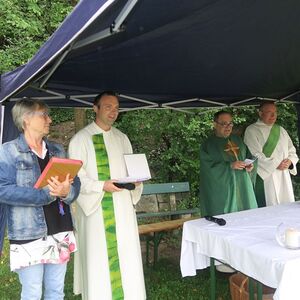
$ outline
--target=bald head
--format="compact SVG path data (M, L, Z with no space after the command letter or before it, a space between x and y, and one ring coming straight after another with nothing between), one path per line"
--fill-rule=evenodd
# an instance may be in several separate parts
M277 109L276 105L272 102L266 102L262 104L261 105L259 108L259 117L261 121L267 125L272 125L276 122L277 118Z

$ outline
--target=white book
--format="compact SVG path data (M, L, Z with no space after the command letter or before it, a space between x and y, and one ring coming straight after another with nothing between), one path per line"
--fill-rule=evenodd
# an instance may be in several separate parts
M151 179L151 176L149 167L146 156L145 154L124 154L124 158L127 170L128 175L127 177L118 179L117 182L121 183L136 182L140 182L145 181Z

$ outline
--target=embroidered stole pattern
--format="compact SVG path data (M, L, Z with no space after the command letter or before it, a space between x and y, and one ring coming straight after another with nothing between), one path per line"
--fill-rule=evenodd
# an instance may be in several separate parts
M225 144L225 148L224 151L230 155L234 156L237 162L239 159L238 157L239 153L239 149L238 145L233 142L229 139L228 140L228 141L226 145Z
M111 283L112 295L112 300L119 300L124 299L124 295L122 285L120 269L118 253L117 244L115 219L113 201L112 194L106 191L101 202L104 222L106 239L107 249ZM93 135L93 142L95 150L97 167L98 175L98 179L102 181L108 180L110 179L110 175L108 157L104 142L103 136L102 134Z

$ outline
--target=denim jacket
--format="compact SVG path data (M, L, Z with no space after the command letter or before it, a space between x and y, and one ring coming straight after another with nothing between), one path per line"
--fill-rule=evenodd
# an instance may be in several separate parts
M3 246L3 243L5 231L5 227L7 218L7 206L5 204L1 204L0 202L0 257L1 255L2 250Z
M14 240L24 240L37 239L47 235L47 228L43 208L43 206L48 204L55 200L55 197L50 196L48 186L41 189L37 189L33 188L34 185L41 173L37 157L30 150L22 133L18 138L0 146L0 202L2 213L6 207L8 231L8 238ZM65 203L70 204L77 198L80 188L80 181L78 177L75 177L68 196L64 200ZM45 140L48 148L50 158L54 156L59 157L65 157L65 152L62 146ZM0 244L3 239L3 233L1 237L3 230L3 224L0 224Z

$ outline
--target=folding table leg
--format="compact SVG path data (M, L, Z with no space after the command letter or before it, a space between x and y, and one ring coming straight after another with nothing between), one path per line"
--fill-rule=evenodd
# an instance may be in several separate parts
M148 236L146 238L146 264L148 268L149 266L149 245L150 247L149 243L150 245L150 240Z
M161 239L163 235L163 232L156 232L155 231L153 240L154 252L154 256L153 267L155 267L158 260L158 249Z
M211 257L210 260L210 300L215 300L216 298L216 278L215 263L215 259Z
M254 300L254 282L252 278L250 276L249 278L249 300Z
M257 300L262 300L263 294L263 286L261 282L257 282Z

